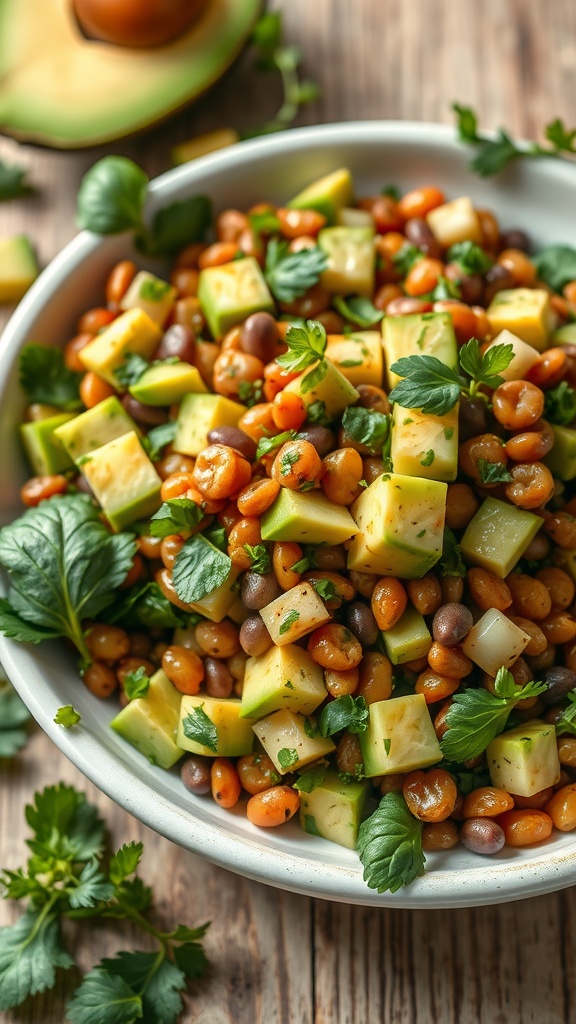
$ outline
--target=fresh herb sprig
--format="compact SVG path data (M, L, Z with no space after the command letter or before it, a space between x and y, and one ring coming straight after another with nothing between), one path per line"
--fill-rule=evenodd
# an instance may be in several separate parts
M567 694L568 701L568 705L563 711L561 716L556 723L555 729L557 735L562 735L567 734L576 735L576 692L572 691Z
M424 873L425 858L422 849L422 835L423 823L411 814L401 793L397 791L392 791L383 796L377 809L360 825L357 848L364 870L363 877L369 887L375 889L380 893L387 891L394 893L403 886L407 886Z
M280 12L270 12L263 15L256 24L251 41L256 50L256 68L261 71L280 72L283 91L282 103L274 116L259 126L242 134L244 139L272 133L288 128L296 118L302 106L313 102L321 95L317 84L311 80L300 80L299 69L301 61L301 52L296 47L284 45L282 17Z
M27 180L27 170L21 166L14 164L8 164L4 161L0 160L0 201L6 201L17 198L25 197L33 193L34 189Z
M282 303L290 303L301 296L319 281L321 273L327 268L328 257L317 245L294 253L289 252L289 242L275 237L269 241L266 253L265 268L266 281L275 299Z
M478 117L473 108L454 103L451 108L455 113L458 136L461 141L477 146L477 153L469 166L472 171L483 177L491 176L499 172L515 160L528 157L561 157L566 154L576 154L576 129L568 129L560 118L556 118L545 126L544 133L548 146L535 142L518 144L505 129L500 128L495 136L478 131Z
M253 546L245 543L244 547L251 561L250 570L260 575L265 575L271 572L271 560L267 549L265 545L261 543Z
M336 296L333 300L333 306L346 320L362 328L368 328L379 323L383 318L384 312L376 308L368 297L357 295L351 295L346 298L342 296Z
M208 925L193 929L184 924L165 932L151 923L152 891L136 873L143 851L143 844L132 842L121 847L105 866L103 858L105 830L97 811L80 792L62 783L37 793L32 804L26 807L26 819L34 834L27 842L32 854L24 867L4 871L0 882L4 898L27 902L27 908L14 925L0 928L0 1010L8 1010L20 1005L27 997L53 988L57 969L69 969L75 962L64 942L61 927L63 920L108 919L128 921L154 940L156 947L153 951L123 951L99 962L83 979L66 1008L67 1018L73 1024L127 1024L140 1018L163 1024L175 1024L183 1008L181 994L189 980L201 977L207 963L201 942Z
M301 390L303 394L307 393L319 384L326 374L328 366L325 356L325 352L327 341L326 331L320 321L308 320L301 326L292 326L288 328L285 340L288 346L288 351L277 357L277 362L284 368L292 372L300 373L313 364L317 364L301 381Z
M344 695L335 699L324 706L319 717L318 724L321 736L327 737L344 729L355 734L365 731L368 727L369 711L365 698L361 696Z
M159 510L150 519L150 535L162 538L194 528L201 522L205 514L200 505L188 498L181 497L170 499L163 503Z
M55 724L61 725L64 729L70 729L82 719L80 713L75 710L72 705L64 705L58 709L53 720Z
M459 352L460 367L467 373L470 379L466 378L434 356L426 355L413 355L401 358L392 365L391 370L402 378L389 395L390 400L408 409L420 409L425 413L444 415L455 406L461 395L488 399L481 388L495 389L505 381L499 374L509 366L513 356L513 345L491 345L482 355L479 341L473 337Z
M31 402L50 404L65 411L75 411L82 408L82 402L79 395L79 385L83 375L68 369L65 364L62 350L58 347L51 347L31 342L24 346L20 354L19 367L20 384Z
M450 761L465 762L473 759L483 753L491 741L505 729L510 714L520 700L538 696L546 690L546 683L531 681L521 687L517 686L511 673L503 667L498 670L494 682L494 694L483 688L470 688L454 695L446 719L447 730L440 743L443 756Z

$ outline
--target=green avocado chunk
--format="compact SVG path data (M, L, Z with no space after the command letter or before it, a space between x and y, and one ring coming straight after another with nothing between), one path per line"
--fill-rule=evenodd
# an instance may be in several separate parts
M489 570L503 580L510 573L542 525L542 519L535 514L494 498L486 498L468 525L460 543L462 557L466 561Z
M155 406L163 406L178 402L187 394L193 392L206 393L208 389L204 383L197 368L188 363L182 362L171 364L163 364L152 366L144 372L137 382L129 387L130 394L139 401L145 404Z
M398 317L384 317L382 323L384 355L390 390L398 383L399 377L390 371L390 367L401 357L415 355L429 355L434 356L450 367L457 367L457 349L451 314L430 312L422 314L411 314Z
M552 449L542 460L554 475L563 481L570 481L576 477L576 430L565 426L553 424L554 441Z
M151 677L148 690L145 696L134 699L122 709L110 723L112 728L153 763L165 769L172 767L183 755L183 750L175 744L182 696L161 669Z
M185 695L182 699L177 739L178 745L185 750L208 757L228 757L241 756L251 752L254 738L251 720L241 718L241 701L233 698L212 698L204 695L194 696Z
M303 493L283 487L274 502L261 518L261 534L263 540L273 540L294 541L306 544L326 544L335 545L349 539L357 533L357 527L347 508L336 505L320 493Z
M287 204L289 208L302 209L313 209L325 216L328 224L334 224L339 209L352 205L353 199L353 183L350 171L346 168L340 168L314 182L299 193Z
M427 767L441 760L442 755L425 699L423 694L412 694L373 703L369 707L369 722L367 730L359 735L366 777L394 774Z
M35 253L27 236L19 235L0 239L0 304L7 304L19 301L38 275L39 269Z
M137 427L116 396L112 396L100 402L92 408L74 417L73 421L65 422L55 428L55 437L76 464L85 455L115 439L133 431L137 432Z
M520 796L529 797L556 784L560 779L561 768L558 756L555 728L550 724L535 720L520 725L497 737L487 747L486 754L488 766L493 786L504 789Z
M73 462L55 432L56 428L75 418L75 413L60 413L60 414L32 422L21 424L20 431L22 440L30 466L35 474L42 475L57 473L73 468Z
M214 338L220 338L234 326L244 320L252 313L259 311L274 312L274 303L259 265L254 257L245 257L225 264L202 269L199 276L198 296L211 332Z
M334 226L322 229L318 236L318 244L328 257L328 266L321 276L321 282L328 291L341 295L356 294L370 297L374 289L374 279L376 264L376 252L374 242L374 227L350 227Z
M363 817L369 786L367 780L349 782L342 782L335 771L327 771L321 784L308 793L304 791L300 791L300 820L303 830L350 849L356 849L359 827Z
M249 658L246 667L241 703L241 716L245 718L258 719L283 708L309 715L325 700L327 693L322 669L313 661L308 652L294 643L278 647L274 645L262 655Z
M160 493L162 481L144 450L136 433L131 432L113 440L80 459L79 466L112 527L117 533L136 520L145 518L157 511L161 504Z

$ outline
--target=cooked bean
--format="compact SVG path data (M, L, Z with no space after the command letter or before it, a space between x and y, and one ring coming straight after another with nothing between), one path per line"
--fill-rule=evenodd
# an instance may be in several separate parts
M358 688L359 682L359 671L357 667L352 669L342 670L327 669L325 672L325 684L329 694L335 699L341 696L349 695L355 693Z
M460 483L448 484L446 506L446 524L451 530L465 528L479 508L479 503L472 489L468 484Z
M442 599L441 585L437 577L432 573L428 573L420 578L406 581L406 587L410 600L418 612L423 615L430 615L435 613L440 606Z
M365 653L360 664L360 681L357 694L365 698L367 705L391 698L393 687L393 675L392 664L386 655L380 652L373 651Z
M259 610L264 607L280 595L280 590L274 573L260 574L252 571L248 571L243 575L241 594L244 605L251 610Z
M168 422L168 414L165 410L156 406L148 405L139 401L129 394L122 395L121 403L127 413L138 423L148 426L152 426L162 424Z
M571 831L576 828L576 783L571 783L557 790L545 807L545 811L550 817L555 827L564 832Z
M83 672L83 681L85 685L92 694L99 698L104 699L111 695L118 687L118 680L115 672L106 662L98 660L94 660L90 666Z
M301 578L301 574L292 570L292 566L296 564L302 559L303 553L302 548L296 542L276 542L273 548L272 565L278 583L282 590L287 590L297 585Z
M474 437L459 446L459 462L461 470L476 483L489 488L498 487L497 483L485 484L483 480L482 467L484 463L491 463L506 469L507 457L499 437L491 433L486 433Z
M272 645L273 641L260 615L249 616L241 625L239 636L241 647L247 655L256 657L266 652Z
M325 669L344 670L354 668L359 665L362 658L362 646L349 629L342 625L335 623L329 623L314 630L310 635L307 646L308 651L313 660Z
M225 662L220 659L208 657L204 661L204 687L206 692L210 697L221 698L227 698L231 696L234 682L233 678Z
M363 757L358 736L345 730L337 745L336 754L336 762L338 770L345 773L353 775L361 769L363 764Z
M355 590L347 578L337 573L314 569L306 571L303 578L311 582L315 589L322 591L323 587L328 587L328 592L334 592L334 596L323 598L329 609L334 609L340 607L343 602L349 602L355 597Z
M212 657L225 659L237 653L240 647L237 627L228 618L218 623L207 621L200 622L196 627L195 637L202 650Z
M164 565L167 569L172 570L176 559L180 553L184 545L184 538L178 534L171 534L166 537L162 538L160 550L160 556Z
M548 590L542 582L522 573L512 573L505 579L511 591L515 609L519 615L529 619L538 621L544 619L551 612L551 600Z
M500 291L514 288L514 278L509 269L498 264L494 264L487 272L484 281L484 290L483 305L489 306L496 294Z
M211 763L208 758L197 755L191 755L184 760L181 766L181 778L184 785L188 790L199 795L207 794L211 788Z
M237 427L229 426L220 426L214 428L208 432L207 439L210 445L214 444L223 445L233 448L238 451L249 461L253 461L256 457L256 442L247 434L242 430Z
M464 582L461 576L446 576L441 579L442 602L445 604L454 602L457 603L461 602L464 591Z
M433 639L450 648L460 643L472 628L473 622L472 614L466 606L454 602L445 605L438 610L434 616L432 627Z
M278 327L273 317L268 312L257 312L248 317L241 327L240 338L241 347L244 352L260 359L263 363L267 363L275 357L279 338Z
M459 843L459 831L457 826L451 819L440 822L425 823L422 832L422 847L425 852L431 852L439 850L444 850L452 848Z
M479 567L475 567L468 570L467 579L469 589L473 599L480 609L485 610L492 608L503 611L512 605L512 594L506 582L500 579L488 570Z
M276 827L286 822L296 813L300 805L300 796L291 786L274 786L252 796L247 803L246 814L250 822L259 827Z
M306 441L314 447L321 458L327 455L333 449L335 442L334 433L326 427L319 424L308 424L300 429L298 433L300 438Z
M479 435L486 433L488 428L488 416L485 402L479 399L470 399L462 396L459 403L458 422L458 435L459 443L461 444Z
M426 221L420 216L412 216L406 222L404 230L406 237L411 243L422 251L425 255L436 258L441 257L441 249Z
M520 627L530 638L530 642L526 646L524 653L529 656L536 656L542 654L548 646L548 642L544 633L537 624L521 616L514 616L510 615L510 620Z
M528 462L541 460L552 448L554 441L554 434L550 425L543 419L534 424L534 429L515 435L506 442L505 449L509 458L516 462Z
M85 635L86 645L90 653L94 658L107 662L114 662L128 655L130 647L129 635L122 628L104 623L95 623L88 628Z
M307 417L307 408L302 398L296 394L284 389L276 394L273 402L272 413L273 418L276 428L281 431L297 429L303 424Z
M388 576L380 579L377 583L372 594L371 607L379 629L384 630L391 629L401 617L407 605L407 594L401 582L394 577Z
M322 462L314 446L307 441L298 438L282 445L275 456L272 468L272 476L282 487L286 487L292 490L301 490L316 482L322 473Z
M496 822L489 818L470 818L463 823L460 832L460 840L467 849L476 854L483 855L492 855L500 851L506 842L506 838L503 829Z
M547 707L562 703L567 695L576 689L576 672L564 666L553 666L546 669L543 676L543 680L546 684L547 690L539 697Z
M64 494L68 489L69 482L63 475L57 474L31 477L22 487L20 491L20 497L24 505L28 507L35 507L41 502L50 498L57 494Z
M374 591L377 581L377 577L370 573L349 571L349 579L357 592L363 597L370 599Z
M338 505L349 506L361 493L360 481L363 474L363 466L360 454L352 448L342 448L332 452L322 460L321 477L320 481L323 492L330 501Z
M525 253L529 252L531 247L530 241L527 235L523 230L517 229L509 229L502 233L500 239L500 244L503 250L510 249L515 249L520 250Z
M254 479L241 490L237 499L237 506L240 513L245 516L260 516L270 507L278 495L280 486L277 482L269 478L263 478L261 479Z
M346 550L340 545L320 545L315 552L315 561L318 569L339 572L346 568Z
M448 647L434 640L427 655L428 664L436 673L456 679L461 679L470 674L473 669L473 663L464 653L460 648L456 646Z
M484 786L470 792L465 798L462 812L465 819L484 817L492 818L504 812L514 808L514 800L509 793L502 789L490 786Z
M511 481L505 485L505 495L511 503L522 509L534 509L543 506L550 500L554 493L554 481L551 473L547 466L539 462L519 463L510 468Z
M539 842L549 837L552 831L553 823L552 818L546 812L533 809L509 810L501 815L498 822L504 833L506 844L513 847L521 847Z
M565 549L572 549L576 548L576 517L569 513L564 511L559 511L546 516L544 522L543 529L556 545Z
M241 793L241 787L238 774L231 760L221 757L216 757L212 763L211 770L211 789L214 800L221 806L228 809L236 805Z
M576 767L576 736L559 736L557 742L558 757L561 765L572 767Z
M271 759L264 753L252 753L240 757L236 765L242 787L250 794L254 795L268 789L281 781L281 777L278 773Z
M116 673L119 682L122 686L127 676L138 671L142 667L148 677L152 676L156 670L154 665L147 658L136 656L129 656L129 657L121 659L116 668Z
M409 773L404 780L403 789L403 794L410 812L420 820L428 822L438 822L447 819L454 809L457 795L457 787L451 775L442 768L432 768L427 771L420 770Z
M494 416L505 429L513 431L526 429L541 419L544 409L544 395L541 389L527 381L519 380L511 380L503 383L494 392L492 398Z
M205 498L216 500L227 498L236 491L245 486L251 480L251 470L250 463L235 449L227 445L219 444L211 444L202 451L197 457L193 473L194 484Z
M355 601L346 607L346 623L348 627L358 639L363 647L369 647L376 643L379 632L377 624L372 610L364 603L360 601Z
M241 650L226 660L226 665L235 681L243 681L245 675L246 665L248 657L244 651Z
M201 659L191 650L183 646L173 644L166 649L162 657L162 668L172 683L181 693L195 695L199 692L201 683L204 677L204 665Z
M423 694L425 698L426 704L433 704L450 696L457 690L460 684L460 679L443 675L427 667L418 676L414 689L415 693Z
M154 359L163 360L170 358L174 358L184 362L194 363L196 348L194 332L190 328L180 323L176 323L168 327L154 354Z
M371 456L363 459L363 478L369 484L373 482L385 472L384 460L378 457Z
M550 800L554 794L554 787L548 787L528 797L521 796L517 794L511 794L514 800L515 805L517 809L529 808L541 810L546 809L546 805Z
M540 626L550 644L559 644L568 643L576 637L576 620L566 611L553 612L540 621Z
M551 598L552 604L555 608L559 608L568 609L574 600L575 592L575 586L570 576L564 570L551 566L539 570L535 573L535 577L546 586Z
M374 385L368 384L357 384L357 389L359 397L359 405L364 408L385 414L390 413L390 404L387 396L383 389Z

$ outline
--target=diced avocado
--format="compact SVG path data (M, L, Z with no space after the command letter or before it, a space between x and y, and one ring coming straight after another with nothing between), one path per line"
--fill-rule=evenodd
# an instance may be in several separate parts
M561 480L568 481L576 478L576 430L565 426L551 424L554 435L554 443L552 449L542 460L552 473Z
M252 725L253 731L280 774L294 771L332 752L336 748L333 741L320 735L316 726L315 720L299 713L286 710L279 710Z
M456 480L458 456L458 404L442 416L426 414L419 410L408 410L395 403L393 410L391 445L391 460L396 473L450 482Z
M331 619L330 613L310 582L302 582L285 592L260 610L260 614L275 645L279 647L294 643L303 636Z
M430 211L427 215L426 219L433 234L439 244L446 249L455 244L466 241L470 241L480 245L482 241L482 230L479 218L470 198L465 196L453 200Z
M504 789L513 794L525 797L529 797L560 782L561 769L558 756L555 730L553 725L535 720L520 725L497 737L488 745L486 752L487 762L493 786Z
M307 407L316 402L322 402L325 407L325 413L328 419L332 419L341 414L345 408L356 403L359 397L357 391L346 377L331 361L327 360L326 372L320 382L309 390L305 390L304 380L314 367L309 368L296 378L288 383L284 390L298 395Z
M249 658L247 662L242 693L242 717L257 719L283 708L300 712L306 715L311 713L320 705L327 695L322 669L312 659L306 650L294 644L281 647L274 646L261 656Z
M361 384L369 384L382 388L383 378L383 356L381 338L379 331L359 331L348 336L340 335L329 335L325 355L353 386Z
M571 321L571 322L564 324L553 332L552 339L551 339L554 345L570 344L576 344L576 321Z
M432 643L432 638L423 616L413 607L409 605L397 623L392 627L381 633L389 660L395 665L402 664L427 655Z
M161 503L160 494L161 480L142 446L136 432L131 432L113 440L83 457L79 468L87 480L113 529L118 532L134 521L149 516L158 509Z
M19 301L36 278L39 272L36 256L29 239L24 234L0 239L0 304L7 304Z
M543 351L547 346L556 324L556 317L551 305L549 293L543 289L516 288L499 291L492 300L486 312L493 333L497 334L506 328L539 351Z
M263 540L288 540L306 544L323 544L336 545L348 540L357 533L358 529L347 508L336 505L320 493L303 493L283 487L274 502L261 518L261 534Z
M356 849L359 827L363 816L370 783L366 780L347 783L341 781L336 772L327 771L321 784L310 793L300 792L300 822L304 830L350 849Z
M58 473L73 467L73 463L67 452L54 432L56 428L76 417L74 413L60 413L54 416L22 424L20 430L22 440L30 466L36 475L44 475Z
M147 271L140 271L134 278L119 303L119 308L125 311L132 309L139 309L145 312L159 327L163 327L177 295L176 288Z
M328 291L340 295L357 294L371 297L374 290L374 280L376 260L376 254L374 242L374 229L370 227L342 227L336 226L324 228L318 233L318 246L328 255L328 266L321 274L321 282Z
M163 406L178 402L189 392L206 393L208 389L203 381L197 368L188 363L179 362L172 364L162 364L150 366L134 384L129 387L129 391L132 396L142 403L154 406Z
M173 685L161 669L151 677L147 693L142 697L135 698L120 711L110 723L112 728L153 763L165 769L172 767L183 755L182 749L176 744L176 740L182 695Z
M56 428L55 436L72 459L76 462L85 455L115 439L133 431L137 432L137 427L116 396L111 396L80 415L75 416L73 420Z
M506 368L499 371L499 375L505 380L524 380L530 370L538 360L540 356L538 351L510 331L506 329L498 334L486 348L486 352L498 345L512 345L513 351L513 358Z
M340 226L349 227L369 227L375 230L375 220L373 214L368 210L361 209L356 207L343 207L337 212L336 219L336 224Z
M304 209L314 209L326 217L328 224L333 224L339 209L352 205L354 193L352 178L350 171L345 168L341 168L314 182L298 194L287 204L289 208Z
M196 456L208 445L207 436L208 432L217 426L236 426L240 418L246 411L246 407L218 394L191 393L184 396L178 413L176 433L173 443L173 448L176 452Z
M514 567L542 525L542 519L532 513L489 496L485 500L468 525L460 542L461 552L464 560L489 570L503 580Z
M462 649L467 656L484 671L494 678L501 667L509 668L522 653L530 641L530 636L502 612L495 608L489 608L475 623L461 643Z
M229 574L223 583L200 600L190 604L189 608L214 622L219 622L227 616L237 601L237 589L236 581L240 570L233 565Z
M118 381L114 372L123 364L128 353L135 353L149 360L162 336L161 328L141 309L131 309L121 314L105 328L87 345L77 355L86 369L93 371L110 383L118 390L126 390Z
M415 355L429 355L434 356L450 367L455 367L458 361L457 350L452 318L448 313L412 314L393 317L384 317L382 324L384 356L387 370L387 375L390 391L400 379L396 374L391 372L390 367L401 357Z
M369 722L366 731L358 735L362 752L366 777L401 773L427 767L441 760L442 755L423 693L404 696L377 702L369 705Z
M422 576L437 562L442 552L447 487L446 483L393 473L377 478L357 499L351 510L359 531L352 541L348 551L348 570L376 573L380 575L393 575L408 579Z
M170 153L172 165L179 166L206 154L225 148L240 141L240 135L236 130L228 128L221 128L188 139L172 147Z
M220 338L232 327L246 319L250 314L259 311L274 312L274 303L259 265L254 257L245 257L239 260L201 270L198 287L198 296L210 330L214 338Z
M182 697L177 737L178 746L190 752L209 757L235 757L250 753L252 749L254 737L251 721L240 717L241 703L239 699L229 698L214 698L203 695L193 696L186 695ZM216 730L216 741L212 746L192 737L202 734L202 717L206 715ZM203 715L197 715L200 708Z

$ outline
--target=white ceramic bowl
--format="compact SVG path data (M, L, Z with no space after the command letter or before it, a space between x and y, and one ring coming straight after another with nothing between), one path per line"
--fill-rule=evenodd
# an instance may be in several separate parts
M357 904L417 908L461 907L515 900L568 886L576 881L576 833L559 835L535 848L507 849L486 860L460 848L428 857L426 876L394 895L379 895L365 887L357 854L303 833L295 822L277 830L256 830L241 811L223 811L211 799L194 797L181 784L177 769L170 773L154 767L107 727L115 705L95 700L80 683L73 658L58 641L32 647L0 639L0 658L16 687L43 729L88 778L134 816L176 843L240 874L296 892ZM477 206L494 209L504 227L524 227L537 244L576 241L576 167L566 162L547 160L521 162L494 180L482 181L467 170L471 151L458 143L451 127L414 123L360 122L301 129L249 142L198 160L160 177L150 187L150 209L197 192L210 194L217 210L231 205L242 209L265 198L281 203L314 179L343 164L351 168L360 195L375 192L392 182L404 189L427 183L439 184L451 199L469 193ZM5 330L0 346L0 448L4 462L0 514L4 523L21 513L17 490L27 474L16 435L24 404L17 385L17 357L22 345L30 339L57 344L71 336L78 314L100 301L109 267L132 250L127 237L100 239L83 232L50 264L22 301ZM57 707L71 702L82 714L81 726L68 732L52 723Z

